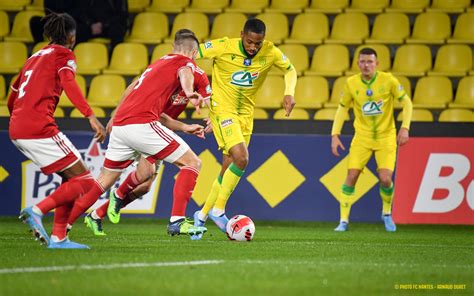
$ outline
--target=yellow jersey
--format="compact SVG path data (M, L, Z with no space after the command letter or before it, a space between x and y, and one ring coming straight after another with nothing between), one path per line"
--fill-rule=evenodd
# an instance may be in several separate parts
M340 99L340 105L344 107L349 107L351 102L353 102L353 110L355 118L354 123L355 132L361 136L366 136L375 139L388 135L392 133L396 133L396 129L394 119L394 99L401 100L405 98L409 99L403 87L395 77L390 73L377 71L370 81L363 80L361 74L354 75L348 78Z
M285 72L289 71L293 67L287 57L270 41L264 40L262 46L256 55L251 58L247 56L240 38L226 38L212 40L200 45L199 50L198 58L208 58L213 60L212 81L211 112L227 112L235 114L252 115L255 104L255 95L263 83L269 70L274 65Z

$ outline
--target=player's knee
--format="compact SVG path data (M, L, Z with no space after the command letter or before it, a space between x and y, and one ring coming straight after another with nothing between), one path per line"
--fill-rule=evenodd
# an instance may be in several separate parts
M194 168L198 170L202 169L201 168L202 162L200 158L195 155L193 155L189 160L187 166L193 167Z
M380 182L383 187L387 188L391 187L392 183L391 177L389 176L380 176Z
M239 168L243 170L244 169L247 167L249 160L248 155L240 155L238 156L233 158L233 161L235 165Z

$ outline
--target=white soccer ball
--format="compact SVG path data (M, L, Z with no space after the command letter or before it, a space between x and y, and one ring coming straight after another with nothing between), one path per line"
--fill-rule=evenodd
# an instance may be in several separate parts
M248 217L244 215L236 215L230 219L226 226L226 231L227 235L230 240L243 241L250 241L253 239L255 232L255 226L252 220Z

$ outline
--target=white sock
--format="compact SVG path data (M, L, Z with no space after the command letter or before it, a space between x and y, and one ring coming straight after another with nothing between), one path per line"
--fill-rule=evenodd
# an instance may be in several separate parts
M101 219L97 214L95 210L91 212L91 217L96 220L99 219L100 220Z
M63 241L67 238L65 236L65 238L61 240L55 235L51 235L51 240L56 243Z
M42 216L44 215L40 209L36 206L33 206L32 209L33 212L38 215Z
M218 209L214 207L212 210L212 215L215 216L221 216L225 214L225 210L223 209Z
M207 220L208 216L209 215L205 215L201 212L203 211L199 211L198 215L198 219L205 222Z
M171 216L170 221L169 219L170 223L173 223L177 221L178 220L186 218L183 216Z

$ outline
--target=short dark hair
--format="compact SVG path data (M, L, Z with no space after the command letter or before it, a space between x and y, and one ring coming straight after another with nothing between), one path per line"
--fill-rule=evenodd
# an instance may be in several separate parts
M266 31L266 27L264 22L261 20L256 18L252 18L247 20L244 26L243 32L245 33L252 32L257 34L261 34L265 35Z
M76 23L74 19L69 14L65 13L56 13L52 12L44 17L45 23L44 28L44 35L51 40L51 42L55 44L64 45L67 43L67 39L70 34L75 34L76 27Z
M199 41L194 32L188 29L179 29L175 34L175 41L174 39L175 44L180 45L186 40L192 40L196 42L197 46L199 46Z
M375 50L373 48L365 47L366 48L362 48L359 52L359 58L360 56L361 55L374 55L377 59L377 54Z

